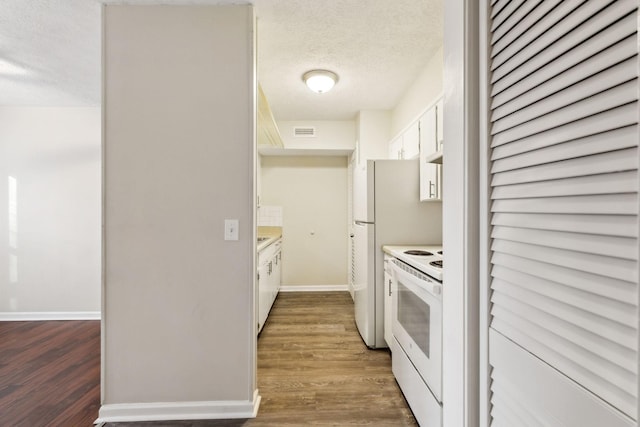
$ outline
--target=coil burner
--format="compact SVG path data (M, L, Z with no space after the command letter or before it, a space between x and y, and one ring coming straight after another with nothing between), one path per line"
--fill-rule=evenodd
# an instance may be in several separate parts
M408 255L421 256L429 256L434 255L430 252L421 250L408 250L403 252Z

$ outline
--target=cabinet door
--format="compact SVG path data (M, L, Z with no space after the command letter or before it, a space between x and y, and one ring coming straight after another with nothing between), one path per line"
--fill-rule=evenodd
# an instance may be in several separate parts
M400 135L389 143L389 159L402 159L403 137L404 136Z
M259 274L258 283L258 332L261 331L267 318L270 305L268 288L269 282L269 277L268 262L260 266L258 270L258 276Z
M440 99L436 105L436 152L442 149L444 138L443 106L443 99Z
M433 107L426 112L419 120L419 147L421 158L423 158L437 151L436 128L437 124L436 123L436 107Z
M278 252L278 258L277 277L277 286L276 293L278 293L281 286L282 278L282 252Z
M275 298L274 290L275 286L274 279L275 281L275 256L271 258L268 264L268 271L269 275L268 280L266 293L267 301L267 317L272 305Z
M419 121L415 121L403 134L402 139L402 159L413 159L418 157L420 152L420 140Z
M436 152L436 107L432 107L419 119L420 125L420 201L432 200L436 200L440 199L438 172L440 168L435 163L427 163L427 157Z
M439 179L440 165L431 163L421 162L420 167L420 201L435 200L440 200L440 184Z
M275 300L279 291L281 283L281 253L279 250L274 256L273 261L272 284L271 290L272 294L272 299Z
M389 272L390 266L387 265L392 261L390 257L386 255L384 263L385 266L384 277L384 338L391 350L393 350L393 346L392 325L393 321L392 314L392 300L391 296L392 282L392 277Z

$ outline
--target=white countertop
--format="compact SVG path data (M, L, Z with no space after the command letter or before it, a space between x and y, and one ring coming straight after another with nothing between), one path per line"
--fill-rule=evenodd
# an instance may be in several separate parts
M260 252L265 249L273 243L274 243L283 237L280 235L277 235L273 236L264 236L267 237L266 239L257 243L257 252Z

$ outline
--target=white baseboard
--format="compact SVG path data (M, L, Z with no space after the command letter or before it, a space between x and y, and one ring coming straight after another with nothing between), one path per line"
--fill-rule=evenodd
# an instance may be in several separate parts
M0 312L0 321L30 321L73 320L101 320L101 313L99 312Z
M99 417L93 424L100 424L110 422L133 422L156 421L194 420L217 419L247 419L256 417L261 399L256 389L252 401L213 401L179 402L140 403L120 404L103 404L99 411Z
M343 285L283 285L279 288L281 292L318 292L341 291L348 291L348 285Z

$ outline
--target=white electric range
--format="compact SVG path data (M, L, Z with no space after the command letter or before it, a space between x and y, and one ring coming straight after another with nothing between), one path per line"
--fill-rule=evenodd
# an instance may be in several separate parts
M425 245L423 246L383 246L384 253L393 257L387 261L391 278L389 282L391 302L390 307L392 338L392 371L420 425L442 426L442 331L443 251L441 246Z

